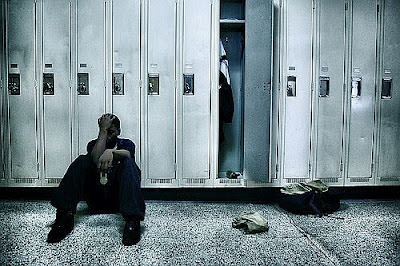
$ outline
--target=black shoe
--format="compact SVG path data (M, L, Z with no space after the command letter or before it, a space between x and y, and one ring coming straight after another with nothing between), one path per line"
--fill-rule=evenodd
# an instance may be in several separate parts
M140 221L134 220L128 220L126 222L123 234L123 238L122 241L125 246L129 246L137 244L140 240L141 231L140 226Z
M51 230L48 235L47 242L50 243L55 243L59 242L65 238L73 229L74 225L74 216L72 212L67 212L58 210L56 215L56 219L53 225Z

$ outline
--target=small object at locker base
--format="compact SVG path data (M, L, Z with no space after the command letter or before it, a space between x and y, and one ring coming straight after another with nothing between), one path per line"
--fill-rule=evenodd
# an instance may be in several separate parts
M102 185L106 185L108 182L108 174L106 173L100 173L100 184Z
M226 177L232 179L237 179L240 175L240 173L236 172L235 172L228 170L226 173Z

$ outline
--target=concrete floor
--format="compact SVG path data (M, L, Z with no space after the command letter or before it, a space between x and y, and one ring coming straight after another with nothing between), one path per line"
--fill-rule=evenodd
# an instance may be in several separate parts
M279 208L277 204L262 204L148 201L146 218L142 225L142 239L138 245L129 247L122 246L121 240L124 221L119 214L88 215L86 203L79 203L74 232L61 242L56 244L46 244L46 236L55 217L55 211L48 201L38 200L0 200L0 265L364 265L400 265L400 200L348 200L342 201L340 210L333 215L344 219L337 219L329 217L318 218L311 215L305 216L290 214ZM268 219L270 227L268 232L251 235L247 235L231 226L232 220L245 210L255 210Z

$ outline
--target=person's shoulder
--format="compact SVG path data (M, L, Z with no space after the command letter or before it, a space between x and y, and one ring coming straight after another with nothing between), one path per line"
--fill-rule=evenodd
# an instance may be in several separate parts
M118 138L118 141L120 145L135 145L132 140L125 138Z

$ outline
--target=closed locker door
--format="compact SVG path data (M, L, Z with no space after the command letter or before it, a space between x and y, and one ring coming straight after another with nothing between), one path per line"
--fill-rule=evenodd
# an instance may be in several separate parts
M400 94L399 90L400 78L400 57L398 48L400 32L400 2L396 0L385 0L383 28L384 29L383 50L383 68L381 69L380 114L380 129L379 152L378 176L383 184L392 181L399 181L400 175L400 146Z
M8 3L8 41L9 61L8 90L9 88L8 107L9 129L11 168L11 178L15 179L24 178L37 178L37 139L38 133L36 129L37 119L37 104L36 76L37 72L36 63L36 30L35 21L37 13L37 4L33 1L28 1L10 0Z
M78 66L77 89L77 108L75 116L78 126L78 152L81 154L86 153L87 142L98 137L98 127L97 120L105 111L105 30L105 4L103 0L86 0L77 2L77 62Z
M69 15L70 7L68 1L60 0L45 0L43 3L43 85L42 89L43 101L44 129L44 152L45 178L59 178L63 176L71 160L71 144L70 87L70 50Z
M178 94L183 95L182 126L181 136L182 138L182 178L209 178L210 118L210 79L211 35L211 1L207 0L184 0L184 7L183 51L183 76L182 91Z
M145 140L145 156L147 173L146 174L147 178L154 179L175 179L176 147L176 66L176 47L177 25L177 4L175 0L147 0L147 32L148 36L147 41L147 81L145 110L146 116L145 121L146 125Z
M140 134L139 130L140 121L139 117L140 111L140 92L139 88L140 74L140 1L113 1L113 72L112 99L113 113L117 115L120 119L122 128L121 137L131 139L136 145L136 159L138 162L140 151L139 147L140 141Z
M284 147L283 156L284 178L309 178L310 136L311 110L311 64L312 32L312 0L286 0L284 7L286 14L286 22L285 32L287 40L286 46L282 53L287 55L283 65L284 69L283 85L284 111L284 115L282 122L284 125L284 131L283 135Z
M317 106L315 109L317 114L316 125L317 134L316 139L316 171L315 178L322 179L333 178L332 182L336 179L341 177L342 149L343 125L343 113L344 95L343 97L344 75L345 33L345 0L336 1L322 0L319 3L318 13L319 27L319 46L317 58L316 93Z
M348 170L348 177L360 180L364 178L366 182L372 175L372 156L374 125L375 82L376 52L377 7L375 0L353 0L352 4L351 47L351 59L352 63L350 69L351 73L350 88L350 94L349 129L349 135Z

